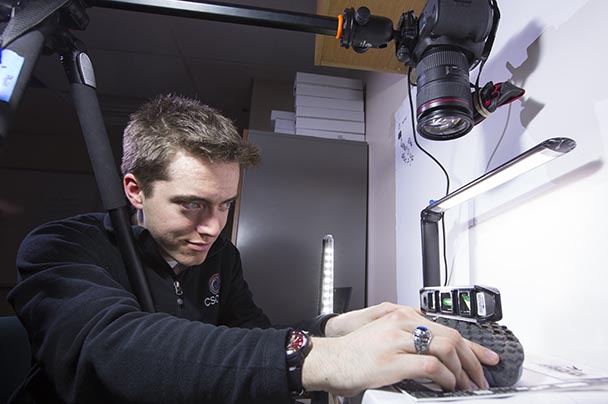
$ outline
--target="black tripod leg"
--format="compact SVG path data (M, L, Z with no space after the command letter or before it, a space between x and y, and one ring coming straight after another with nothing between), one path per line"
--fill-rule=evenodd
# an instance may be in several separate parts
M94 74L91 62L87 54L74 46L68 55L63 55L63 61L65 69L72 86L74 101L97 183L105 209L109 212L112 223L117 236L119 248L126 266L130 282L134 293L143 311L155 312L154 305L147 279L133 240L127 202L121 186L121 182L112 152L103 120L95 88Z

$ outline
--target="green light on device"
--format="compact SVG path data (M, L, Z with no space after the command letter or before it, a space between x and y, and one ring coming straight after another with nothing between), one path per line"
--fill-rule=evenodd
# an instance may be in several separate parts
M451 293L441 293L441 311L451 313L453 310L453 302L452 298Z

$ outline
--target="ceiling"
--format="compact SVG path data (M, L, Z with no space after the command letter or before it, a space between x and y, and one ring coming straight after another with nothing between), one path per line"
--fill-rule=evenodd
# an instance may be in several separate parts
M141 102L160 93L172 92L196 97L220 109L234 120L241 129L247 127L252 86L254 80L292 81L296 71L316 72L325 74L352 75L348 70L314 66L314 54L315 34L210 21L193 18L167 16L97 7L87 9L90 21L86 30L73 32L86 45L94 66L100 102L107 125L124 125L127 117ZM44 103L45 114L50 114L49 108L71 108L69 85L56 55L40 56L34 72L35 94L53 91L52 101ZM240 0L221 2L312 14L316 14L316 0Z

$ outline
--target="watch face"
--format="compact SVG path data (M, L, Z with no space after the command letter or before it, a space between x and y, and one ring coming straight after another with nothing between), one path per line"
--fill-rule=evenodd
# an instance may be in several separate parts
M305 346L307 342L307 338L306 334L300 331L292 331L289 336L289 339L286 346L286 352L287 356L292 355L300 350Z

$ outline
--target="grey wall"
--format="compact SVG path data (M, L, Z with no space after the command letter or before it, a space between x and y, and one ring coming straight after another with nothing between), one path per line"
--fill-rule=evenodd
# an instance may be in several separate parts
M367 171L367 147L366 143L251 131L248 138L261 148L263 159L261 167L249 170L244 174L239 216L237 244L242 256L245 274L257 304L261 306L274 322L283 324L311 318L317 314L318 294L320 278L322 241L324 235L333 234L335 241L335 287L353 287L350 308L361 308L365 306Z
M255 80L253 84L249 120L249 129L268 131L272 131L270 118L272 110L294 111L293 81L285 81Z

